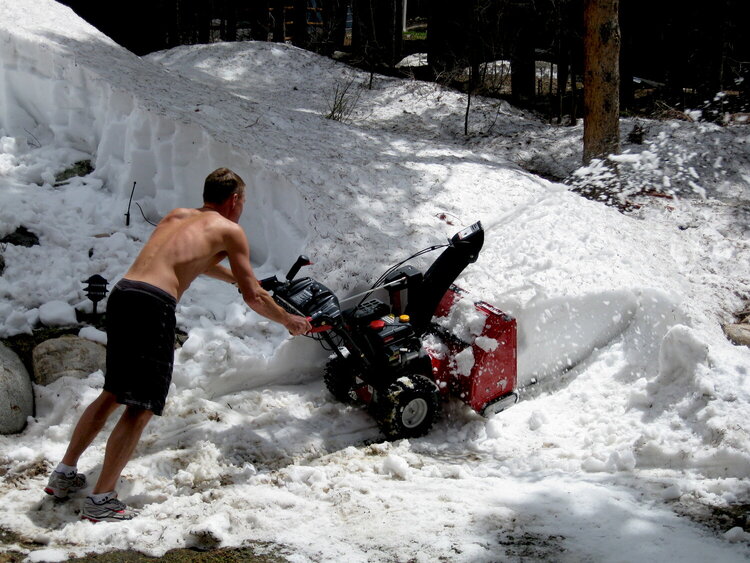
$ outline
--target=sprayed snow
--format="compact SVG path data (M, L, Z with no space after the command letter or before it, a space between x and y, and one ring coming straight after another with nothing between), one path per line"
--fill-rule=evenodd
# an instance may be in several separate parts
M129 523L92 525L76 518L80 499L55 505L41 493L48 471L62 456L74 423L104 383L102 372L36 387L36 415L21 435L0 437L2 527L45 546L29 560L52 560L86 552L128 548L155 555L180 546L213 547L271 541L292 561L495 561L500 559L621 560L743 561L749 556L745 530L704 528L679 514L748 502L750 469L748 350L728 344L719 327L739 308L750 277L748 234L749 171L746 130L693 124L650 123L649 144L622 161L653 183L673 186L679 199L650 201L629 217L520 170L513 162L570 174L580 159L580 128L551 128L504 103L476 98L472 105L473 136L461 139L466 99L432 84L377 77L373 90L364 90L349 124L322 119L334 83L366 83L370 76L285 44L245 43L185 47L143 58L133 56L51 0L0 0L0 174L0 235L24 225L40 237L40 246L2 248L7 267L0 279L0 335L29 332L55 303L91 312L80 281L98 272L112 283L126 270L152 229L140 213L155 221L175 205L199 205L202 179L220 164L236 169L250 185L243 225L251 241L253 262L259 275L284 272L302 250L314 260L308 271L344 297L365 289L390 265L480 219L488 230L482 254L457 283L518 319L520 384L527 385L517 406L485 420L453 398L428 437L386 443L365 411L333 401L320 380L325 355L310 339L289 339L283 329L244 309L234 288L210 279L197 279L178 307L178 324L189 336L176 356L174 379L164 416L152 420L119 486L120 497L144 512ZM457 335L476 340L482 329L470 305L440 321ZM94 481L112 420L80 463ZM56 186L55 176L76 161L92 159L96 171ZM135 191L129 227L123 220L134 181ZM413 262L422 269L432 261L429 255ZM103 335L81 329L82 336L101 340ZM661 158L671 145L675 159Z

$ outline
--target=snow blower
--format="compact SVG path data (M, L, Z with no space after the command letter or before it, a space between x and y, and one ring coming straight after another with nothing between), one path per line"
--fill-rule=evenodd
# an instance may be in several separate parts
M282 282L275 276L262 280L261 285L288 311L308 317L314 328L312 334L331 355L326 366L324 379L327 388L339 401L365 404L388 439L416 437L426 434L440 412L440 401L452 394L484 416L499 412L516 403L516 320L484 301L471 302L468 293L452 284L468 264L476 261L484 241L484 231L479 221L454 235L447 244L426 248L393 266L365 292L342 301L326 286L309 277L295 278L301 267L311 263L305 255L300 256ZM439 324L440 318L450 315L456 306L473 307L472 314L484 317L483 330L466 341ZM439 248L446 248L424 273L405 263L416 257ZM344 308L341 304L362 297L354 307ZM372 296L377 290L386 290L382 300Z

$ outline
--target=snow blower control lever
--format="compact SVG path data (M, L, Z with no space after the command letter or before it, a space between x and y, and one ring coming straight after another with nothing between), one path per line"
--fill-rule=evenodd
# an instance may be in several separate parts
M262 287L273 294L274 298L279 305L290 313L306 317L313 327L312 332L321 332L329 330L336 324L340 322L341 312L338 300L331 290L320 283L308 277L295 280L294 277L302 266L312 264L307 256L301 255L289 271L284 282L279 281L275 275L260 281Z
M305 255L300 255L294 264L286 275L287 282L293 280L301 268L301 267L311 265L312 263L309 258Z
M468 299L466 292L452 284L469 263L476 262L484 240L484 231L479 221L452 236L447 244L424 249L392 267L367 291L340 301L328 287L309 277L294 279L302 266L311 264L307 256L301 255L282 282L274 276L260 282L281 307L292 313L306 316L314 327L311 336L332 353L327 363L324 378L325 385L335 398L343 402L361 402L367 406L384 434L390 439L416 437L426 434L438 415L441 398L454 395L478 412L486 416L502 411L516 402L516 320L481 300L467 304L485 320L480 343L464 342L433 322L433 317L445 317L459 301ZM405 262L437 248L446 248L424 274ZM456 357L470 348L474 361L470 373ZM356 305L342 309L341 305L363 295ZM493 339L497 345L487 345Z

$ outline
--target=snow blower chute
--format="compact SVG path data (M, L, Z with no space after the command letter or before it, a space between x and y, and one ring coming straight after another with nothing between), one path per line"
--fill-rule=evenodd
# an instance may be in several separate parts
M281 306L294 313L309 317L314 336L332 354L327 364L324 378L327 389L340 401L365 403L386 436L390 439L421 436L430 429L440 410L440 400L454 395L484 416L502 411L516 402L516 320L483 301L472 302L469 294L452 284L468 264L476 261L484 241L484 231L479 221L454 235L446 244L424 249L389 269L366 293L347 298L344 302L363 297L354 307L344 308L335 294L321 283L308 277L294 279L300 268L310 263L306 256L300 256L283 281L273 277L262 280L261 284ZM441 325L440 318L450 316L456 307L471 307L471 313L484 318L483 329L468 342ZM406 262L422 254L447 246L424 274ZM387 290L386 302L371 295L378 290Z

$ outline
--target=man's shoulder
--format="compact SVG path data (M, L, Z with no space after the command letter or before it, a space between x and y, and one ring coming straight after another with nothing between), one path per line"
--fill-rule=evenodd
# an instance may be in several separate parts
M163 220L172 219L182 219L195 214L198 210L191 208L175 208L170 211L164 216Z
M222 230L230 236L235 237L240 237L244 238L245 234L244 229L238 224L224 217L220 217L220 223Z

